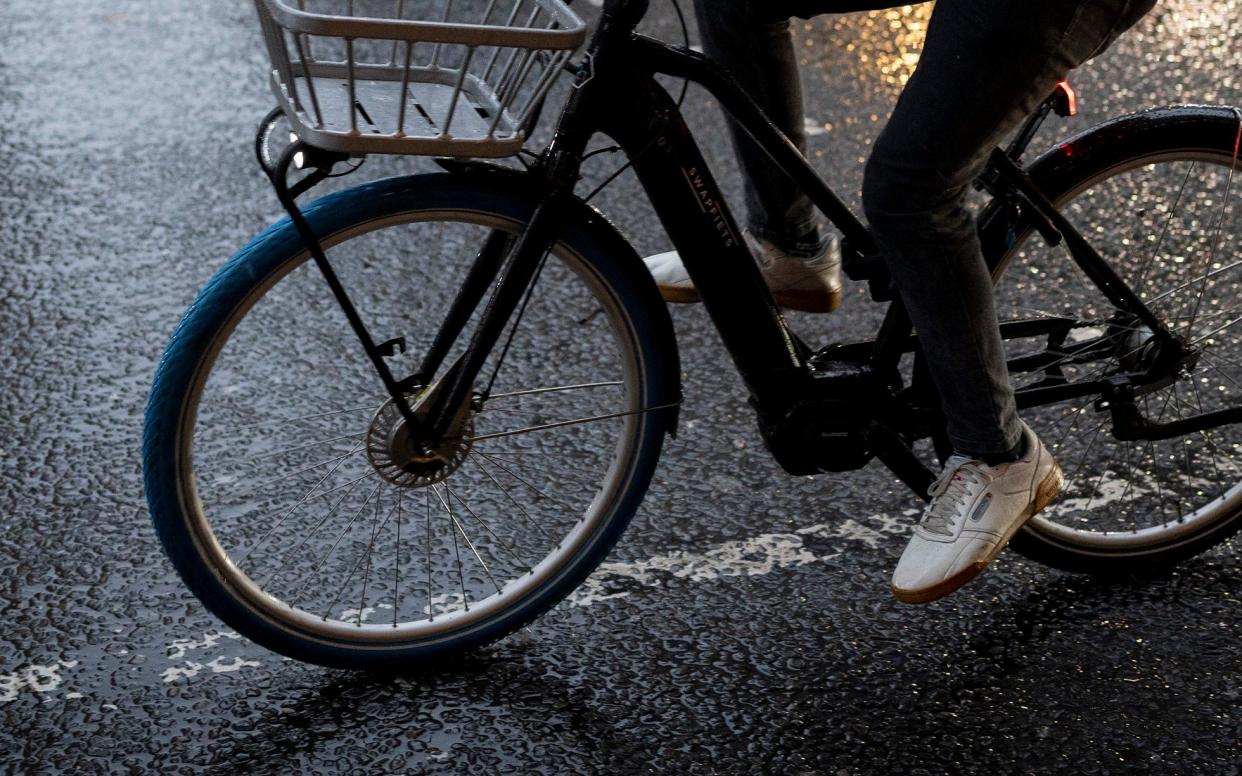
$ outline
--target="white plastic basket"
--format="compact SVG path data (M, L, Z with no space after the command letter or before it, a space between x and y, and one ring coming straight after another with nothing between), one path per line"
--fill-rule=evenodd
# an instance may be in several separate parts
M586 35L585 24L561 0L255 0L272 66L271 85L295 132L306 142L320 148L354 154L374 153L449 156L498 157L517 154L525 140L522 125Z

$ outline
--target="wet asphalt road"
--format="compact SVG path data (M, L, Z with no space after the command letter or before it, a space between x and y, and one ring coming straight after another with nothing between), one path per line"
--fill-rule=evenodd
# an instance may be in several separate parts
M252 6L246 1L160 3L9 0L0 7L0 458L0 768L8 772L807 773L1081 772L1238 773L1242 727L1242 551L1228 544L1155 579L1106 583L1041 568L1010 553L984 578L942 603L914 609L892 601L887 582L916 506L878 466L840 477L789 479L764 455L738 386L700 310L675 314L687 375L682 437L669 445L646 504L594 584L608 596L580 596L501 644L452 664L390 678L327 670L283 660L229 633L184 590L157 546L144 505L138 459L141 413L156 359L192 294L232 252L277 216L277 206L249 153L254 122L270 107ZM1159 102L1242 102L1242 3L1171 0L1138 31L1077 78L1085 115L1045 133L1044 142L1107 116ZM801 28L816 164L843 191L857 191L859 164L912 64L926 8L821 19ZM597 199L643 252L666 247L630 176ZM843 311L828 319L795 318L800 329L819 339L862 337L877 319L861 288L853 287ZM736 180L711 102L692 89L686 110L735 196ZM650 30L668 39L677 35L670 8L657 2ZM362 176L409 170L419 162L373 162Z

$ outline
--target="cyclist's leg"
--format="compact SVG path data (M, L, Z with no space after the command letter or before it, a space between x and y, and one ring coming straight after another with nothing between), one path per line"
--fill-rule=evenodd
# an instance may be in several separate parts
M695 10L705 53L726 67L750 96L803 153L806 147L803 102L796 55L790 30L790 17L810 18L817 15L897 7L902 4L893 0L695 0ZM817 217L815 207L795 183L774 166L766 153L731 119L727 122L742 169L746 195L748 231L793 255L814 256L822 252L823 244L816 229Z
M778 169L754 141L730 118L730 134L742 168L747 207L746 228L748 244L777 303L790 309L821 313L834 311L841 297L840 258L833 239L819 231L817 210L796 184ZM842 0L696 0L695 7L706 53L729 69L741 86L800 150L806 151L801 88L790 30L790 15L840 9ZM652 255L644 259L664 299L671 302L698 302L698 293L676 250ZM893 0L845 0L846 5L872 5Z
M1072 68L1094 55L1153 6L1154 0L1046 0L1037 4L1019 0L940 0L933 14L921 60L877 142L865 173L864 207L922 342L932 375L940 391L951 440L960 454L1001 461L1017 452L1021 434L993 304L991 280L983 260L972 217L964 205L968 186L981 170L992 147L1011 131Z
M755 0L695 0L695 8L705 53L726 67L739 83L799 149L805 151L804 115L801 88L789 21L793 9L785 10L783 2L759 2ZM791 180L773 165L765 153L730 119L730 131L742 169L746 192L747 226L752 233L786 250L811 247L797 245L810 235L810 242L819 243L815 232L816 218L813 205Z

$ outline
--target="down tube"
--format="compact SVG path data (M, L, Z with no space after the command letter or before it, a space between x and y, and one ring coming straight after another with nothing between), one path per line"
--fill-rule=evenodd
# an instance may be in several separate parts
M621 98L611 103L625 108L610 111L600 128L625 150L664 227L672 241L738 369L753 395L765 406L789 396L807 375L801 346L790 330L776 305L724 199L672 98L654 81L649 80L632 91L633 101Z

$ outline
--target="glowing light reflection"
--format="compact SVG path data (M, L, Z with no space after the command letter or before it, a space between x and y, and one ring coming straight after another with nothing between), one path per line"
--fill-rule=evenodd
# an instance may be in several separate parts
M1186 92L1198 102L1239 102L1238 90L1242 83L1242 44L1242 0L1162 0L1148 16L1113 47L1120 56L1103 58L1102 62L1125 59L1130 78L1104 80L1116 98L1134 97L1133 90L1142 86L1144 73L1164 84L1163 91ZM815 67L825 81L849 79L896 92L909 80L917 65L935 3L925 3L884 10L842 15L824 15L803 23L797 34L804 64Z

